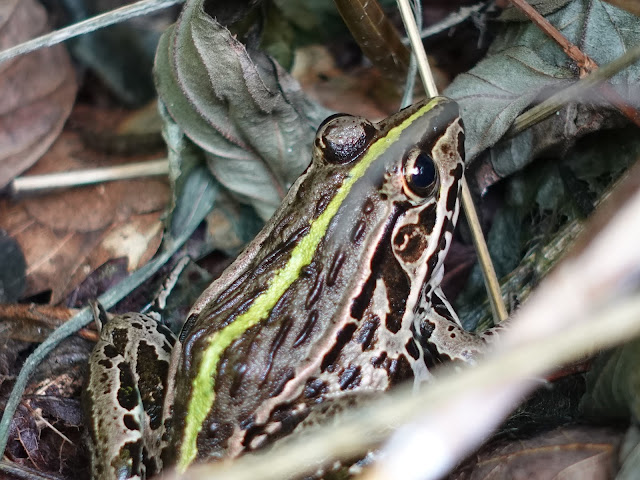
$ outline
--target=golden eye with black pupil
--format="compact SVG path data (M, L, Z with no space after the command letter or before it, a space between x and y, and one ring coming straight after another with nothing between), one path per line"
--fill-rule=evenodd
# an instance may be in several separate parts
M322 152L323 157L330 163L339 164L346 164L354 160L363 153L375 134L376 130L372 124L360 118L342 114L330 117L320 126L316 140L316 145Z
M428 197L434 192L438 177L436 167L432 157L423 151L410 151L406 158L403 166L405 183L410 192L420 197Z

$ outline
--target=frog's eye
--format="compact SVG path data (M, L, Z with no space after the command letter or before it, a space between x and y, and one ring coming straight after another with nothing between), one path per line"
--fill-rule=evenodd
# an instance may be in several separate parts
M420 197L427 197L434 193L438 178L437 169L433 159L429 154L419 150L409 151L409 153L405 159L403 169L405 184L409 191Z
M331 115L325 119L321 122L318 128L318 132L321 132L325 126L337 119L346 117L348 118L352 117L351 115L344 113L337 113Z
M331 163L338 164L346 164L358 158L365 150L377 131L374 125L364 119L344 114L338 114L330 117L323 122L319 128L316 138L316 147L320 149L323 158Z

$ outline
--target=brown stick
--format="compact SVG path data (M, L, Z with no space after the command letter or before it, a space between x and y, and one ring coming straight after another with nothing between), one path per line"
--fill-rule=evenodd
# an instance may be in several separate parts
M598 68L597 63L587 55L577 46L571 42L546 19L525 0L509 0L519 9L535 24L546 34L560 45L568 56L575 61L579 69L581 79ZM626 117L635 124L640 126L640 114L634 107L630 105L607 83L600 87L600 91L604 98L608 101Z
M410 54L409 50L402 42L399 33L384 13L377 0L334 0L339 12L354 38L364 53L382 72L393 80L405 81L408 69Z

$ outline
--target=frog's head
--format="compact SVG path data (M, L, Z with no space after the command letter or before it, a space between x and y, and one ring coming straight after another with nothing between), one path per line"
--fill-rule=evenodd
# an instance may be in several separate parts
M413 305L427 288L440 282L443 270L442 266L449 247L459 210L459 194L464 167L464 132L457 103L444 97L437 97L405 109L377 124L358 117L340 115L328 118L320 128L315 141L314 168L340 173L340 186L351 182L350 195L346 195L334 220L334 232L328 232L327 238L334 237L336 244L350 244L343 238L351 232L346 225L362 225L362 247L358 252L364 255L368 248L381 250L378 254L370 256L377 265L372 265L369 280L395 274L386 272L403 270L405 279L386 282ZM385 243L391 246L383 252ZM384 271L376 274L377 267Z

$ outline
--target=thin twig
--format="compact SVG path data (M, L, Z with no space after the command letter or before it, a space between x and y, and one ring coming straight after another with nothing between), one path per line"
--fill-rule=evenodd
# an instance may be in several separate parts
M29 194L46 192L56 189L73 187L126 179L168 175L169 171L168 159L157 160L91 169L77 170L39 175L30 175L16 178L10 182L7 189L12 196L19 196Z
M349 29L352 36L367 57L386 75L395 81L405 79L409 66L410 51L402 42L400 35L391 21L388 19L377 0L333 0L343 20Z
M8 48L0 53L0 63L4 62L14 57L37 50L37 49L52 46L74 37L100 29L113 24L139 16L148 14L183 2L185 0L141 0L141 1L98 15L83 21L41 36L18 45Z
M495 270L493 266L473 201L466 180L463 179L462 188L462 204L471 232L488 293L493 310L495 323L502 321L508 317L508 313L502 299L499 284ZM397 0L398 5L415 55L418 63L418 67L426 90L429 96L437 96L438 92L429 67L428 61L408 0Z
M511 128L506 135L508 138L514 136L558 111L565 105L577 98L589 89L610 78L630 65L640 60L640 46L636 46L617 59L602 67L568 87L556 93L543 102L516 118Z
M430 98L438 95L438 91L433 77L417 26L408 0L398 0L397 2L412 48L418 64L418 69L424 85L425 90Z
M582 77L590 73L594 70L598 68L597 64L588 56L581 51L576 45L571 42L561 33L542 15L524 0L509 0L518 8L535 24L547 35L559 44L568 56L574 60L580 69L580 76Z
M420 35L423 40L427 38L438 34L452 27L464 22L484 8L486 5L485 1L474 5L461 7L459 11L451 13L448 16L434 24L424 28L419 29ZM404 44L410 44L408 38L402 40Z
M471 233L479 264L483 273L485 284L488 294L488 299L493 313L494 323L502 322L508 318L508 312L502 297L499 281L489 253L488 247L484 236L468 185L463 175L461 192L462 200L462 205Z
M402 98L400 104L400 108L403 109L412 104L417 70L417 63L415 55L411 52L409 65ZM420 0L412 0L412 8L413 14L416 19L416 23L419 30L422 25L422 6Z

